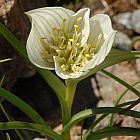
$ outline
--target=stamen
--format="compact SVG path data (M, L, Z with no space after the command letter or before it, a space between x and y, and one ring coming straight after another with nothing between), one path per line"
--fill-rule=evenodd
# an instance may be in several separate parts
M42 37L38 40L40 40L41 46L45 49L47 49L47 39L44 37Z
M82 32L78 33L78 37L79 37L83 34L81 33Z
M74 25L75 30L78 30L79 26L78 25Z
M82 21L81 20L84 18L82 17L78 17L77 20L78 23Z
M65 64L61 65L61 69L64 71L65 71L69 70L69 66L67 65L63 65Z
M40 38L41 46L47 50L43 53L42 58L49 62L54 63L53 56L57 56L60 67L62 71L66 71L67 72L71 71L76 72L80 72L81 68L85 66L85 64L89 62L93 57L94 56L95 48L99 45L102 38L102 34L99 35L94 41L93 45L89 44L91 43L85 43L85 45L81 46L79 42L82 34L81 29L81 24L83 17L78 17L76 20L75 24L73 26L74 30L73 32L65 33L64 28L66 20L67 19L63 19L63 22L61 28L59 29L55 27L53 29L53 40L50 45L45 37Z
M100 34L95 40L95 45L94 43L93 47L96 48L98 47L100 43L102 38L102 34Z
M70 42L74 42L74 39L69 39Z
M45 51L42 56L42 58L47 60L48 62L52 63L53 61L53 55L51 54L47 51Z

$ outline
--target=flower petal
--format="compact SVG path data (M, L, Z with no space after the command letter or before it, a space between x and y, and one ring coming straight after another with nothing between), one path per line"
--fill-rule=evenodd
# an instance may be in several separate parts
M54 27L59 28L62 26L63 22L64 19L68 18L74 14L74 12L70 10L60 7L44 7L46 8L41 8L33 10L26 12L30 19L32 24L32 26L27 42L27 51L29 58L33 64L34 64L39 67L49 69L54 69L54 64L52 63L50 63L43 59L42 56L43 52L45 52L45 48L42 47L40 42L40 38L46 38L46 41L50 43L52 42L52 38L53 30Z
M55 67L55 71L57 75L63 79L72 79L80 77L83 73L84 72L75 72L77 73L73 72L66 72L62 71L62 70L58 61L58 57L56 56L54 56Z
M83 8L85 9L81 9L78 11L67 20L64 27L66 33L72 33L70 32L74 31L74 25L78 23L76 23L77 21L77 19L82 17L80 28L80 33L81 31L82 35L80 39L81 46L83 46L87 41L89 34L90 28L89 23L89 19L90 9L88 8Z
M101 34L103 37L101 42L96 51L94 57L93 55L93 59L88 62L90 63L86 63L88 64L83 68L83 71L85 71L93 68L103 62L106 56L107 56L111 49L112 45L113 44L116 33L116 31L112 29L111 21L109 16L104 14L99 14L95 16L90 19L90 27L91 29L88 41L90 43L93 45L96 38Z
M34 21L32 21L32 29L28 38L26 46L27 50L27 53L29 58L32 63L38 67L44 68L47 69L54 69L54 64L52 63L50 63L46 61L42 58L43 52L45 52L45 49L42 47L41 46L40 41L39 43L40 34L38 30L37 31L35 24L34 26Z

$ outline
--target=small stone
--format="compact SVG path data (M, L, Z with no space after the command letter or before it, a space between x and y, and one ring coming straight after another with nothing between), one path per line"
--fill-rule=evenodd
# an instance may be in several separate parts
M132 28L136 31L134 32L140 33L140 10L135 10L132 14L131 22Z
M113 20L117 23L121 24L125 26L129 29L133 29L135 32L140 33L140 10L136 10L133 12L129 12L121 13L113 17Z
M125 33L118 31L116 35L116 36L113 46L115 48L124 50L128 50L131 48L129 47L131 43L131 40Z
M121 24L125 26L129 29L132 29L131 20L130 22L132 15L132 13L131 12L127 12L125 13L121 13L116 16L113 17L113 20L117 23Z

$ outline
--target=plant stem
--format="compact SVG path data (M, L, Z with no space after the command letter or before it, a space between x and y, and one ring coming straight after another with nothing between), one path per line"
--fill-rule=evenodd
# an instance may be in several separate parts
M77 81L73 80L67 80L65 81L66 83L66 89L67 87L66 91L66 95L65 99L68 105L69 111L71 115L71 110L73 102L74 97L77 84Z
M71 118L71 111L74 97L76 88L77 86L77 81L75 80L67 80L65 81L66 85L66 93L65 100L67 104L68 108L67 113L68 113L67 117L68 116L65 121L65 124L62 125L66 125L69 121ZM70 136L70 130L68 131L67 132L62 134L64 136L65 140L70 140L71 139Z

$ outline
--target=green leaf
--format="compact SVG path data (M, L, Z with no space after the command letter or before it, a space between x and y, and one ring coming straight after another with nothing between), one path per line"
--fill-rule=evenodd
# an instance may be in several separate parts
M1 63L12 60L12 58L6 58L8 59L4 59L0 60L0 64Z
M10 136L7 132L6 135L6 140L11 140Z
M135 103L137 100L133 101L130 101L117 105L117 107L121 107L130 105Z
M26 50L23 44L19 41L17 39L4 25L0 23L0 34L4 35L3 36L11 45L13 47L25 58L28 59L26 52Z
M108 137L115 136L140 136L140 129L138 128L121 127L108 127L110 128L105 128L95 132L90 133L90 134L87 138L86 140L97 140Z
M1 104L3 103L0 103L0 107L3 113L9 122L11 122L12 121L10 117L11 117L6 111L3 105ZM24 139L18 130L15 130L15 132L19 138L20 140L24 140ZM8 138L8 132L7 134L7 140ZM9 137L10 139L10 136Z
M134 93L139 97L140 97L140 92L132 86L130 85L126 82L119 78L113 74L105 70L100 71L102 72L106 75L118 82L130 90Z
M135 111L131 111L131 110L125 112L125 110L123 113L122 109L123 111L123 108L115 107L99 107L101 108L88 109L80 112L74 115L65 127L64 126L63 132L65 133L70 130L73 126L84 119L97 114L110 114L119 113L123 115L132 116L130 117L140 118L140 112Z
M105 114L101 115L98 119L93 122L93 125L92 123L90 127L89 127L84 135L83 140L87 140L86 139L89 134L97 124L103 120L103 119L109 115L110 114ZM117 107L122 107L130 105L136 102L138 100L134 101L130 101L120 104L117 105ZM112 115L114 115L113 113Z
M17 129L21 129L30 130L43 133L47 134L49 136L55 140L64 140L64 138L60 135L53 131L45 125L31 123L25 122L15 121L13 122L4 122L0 123L0 130L4 130Z
M127 51L112 49L108 56L106 58L101 64L90 70L85 73L84 74L83 76L77 79L79 81L95 73L104 69L108 67L119 63L122 62L126 61L140 58L140 51Z
M116 101L115 104L116 107L120 102L121 100L129 90L129 88L126 88ZM138 84L140 83L140 80L136 81L134 84L130 85L133 87Z
M4 89L1 87L0 88L0 96L8 101L17 107L24 112L27 116L31 118L34 122L42 124L45 124L45 122L43 118L30 106L27 104L22 100L14 95L8 91Z

